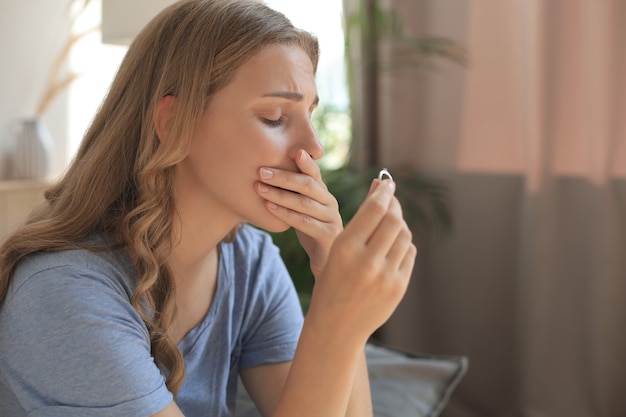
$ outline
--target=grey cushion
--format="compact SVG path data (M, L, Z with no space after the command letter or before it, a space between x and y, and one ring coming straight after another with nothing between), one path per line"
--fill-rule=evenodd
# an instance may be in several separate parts
M468 362L467 357L457 356L440 356L426 355L403 352L393 349L368 343L366 347L366 355L371 387L374 417L435 417L443 410L451 394L467 370ZM240 382L237 401L237 408L236 417L260 417L260 413L256 409Z

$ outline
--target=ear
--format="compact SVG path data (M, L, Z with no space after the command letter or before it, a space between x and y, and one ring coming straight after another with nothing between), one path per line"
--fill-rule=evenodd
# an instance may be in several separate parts
M175 97L169 95L162 98L158 103L155 110L154 117L154 121L156 133L160 141L162 141L165 139L170 126L171 118L173 114L173 108L175 104Z

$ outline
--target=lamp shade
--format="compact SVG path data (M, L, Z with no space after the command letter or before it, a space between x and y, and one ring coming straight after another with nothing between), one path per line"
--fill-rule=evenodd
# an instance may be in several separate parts
M147 23L161 11L168 6L176 2L176 0L102 0L102 42L105 43L123 45L129 45L135 37Z

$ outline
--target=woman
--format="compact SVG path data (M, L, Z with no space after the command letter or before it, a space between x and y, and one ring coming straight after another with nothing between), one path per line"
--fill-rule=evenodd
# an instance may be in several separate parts
M176 3L157 16L134 41L71 167L58 184L46 193L47 201L25 225L6 240L0 251L0 416L223 416L232 415L238 374L264 416L366 416L372 414L363 349L368 338L392 313L406 289L416 253L390 180L374 180L370 194L344 231L336 202L323 183L315 161L324 154L309 118L318 101L315 85L318 46L314 36L294 28L285 17L254 0L193 0ZM303 319L290 279L266 231L282 231L294 226L309 256L316 283L307 317Z

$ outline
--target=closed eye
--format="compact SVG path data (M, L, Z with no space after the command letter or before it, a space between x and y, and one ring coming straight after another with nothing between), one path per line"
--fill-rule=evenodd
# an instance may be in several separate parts
M280 127L283 123L284 122L283 118L274 119L262 118L261 120L266 124L271 127Z

